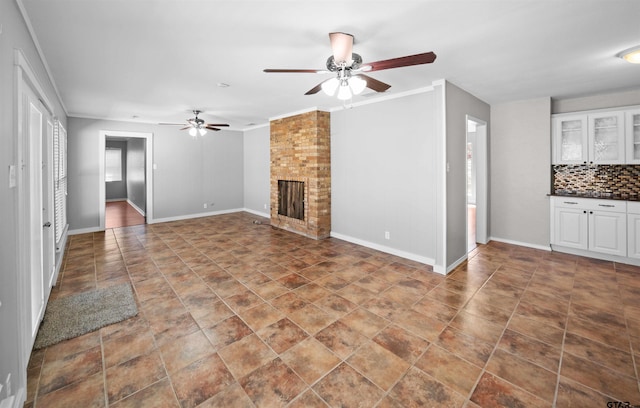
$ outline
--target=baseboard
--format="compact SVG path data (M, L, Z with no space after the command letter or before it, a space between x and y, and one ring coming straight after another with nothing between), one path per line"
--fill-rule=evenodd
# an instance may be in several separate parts
M128 198L126 197L122 198L118 198L106 199L105 202L117 202L128 201Z
M127 199L127 203L131 206L139 213L144 217L146 216L145 211L144 211L141 209L134 203L131 200Z
M88 233L99 232L104 231L104 229L100 229L100 227L88 227L90 228L77 229L68 231L68 235L76 235Z
M560 246L554 245L553 244L552 249L554 251L596 259L624 264L632 265L636 266L640 266L640 259L636 259L627 257L623 257L615 255L593 252L594 251L583 250Z
M468 254L466 254L460 258L446 268L446 274L450 273L453 270L468 259Z
M243 208L242 211L250 213L254 215L260 216L266 218L270 218L270 214L246 208Z
M494 236L490 237L488 241L493 241L505 243L515 245L536 249L547 251L551 251L551 247L524 242L501 238L499 237L492 237Z
M206 217L210 216L226 214L239 212L243 212L245 210L242 208L235 208L237 209L232 209L216 211L203 213L190 214L186 215L172 217L158 218L153 219L152 221L147 223L153 224L167 222L178 221L190 219Z
M371 242L332 231L329 235L332 237L373 249L393 255L421 263L432 266L435 262L433 259L409 252L400 250L382 245Z

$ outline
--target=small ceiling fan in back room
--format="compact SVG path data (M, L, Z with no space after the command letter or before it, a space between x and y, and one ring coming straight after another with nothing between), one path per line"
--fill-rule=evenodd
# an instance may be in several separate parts
M185 130L189 129L189 134L195 138L198 134L202 136L207 133L207 130L217 131L222 130L218 127L228 127L228 124L213 124L207 123L202 119L197 116L203 111L197 110L193 110L195 117L190 119L186 119L186 123L159 123L159 125L177 125L184 126L179 130Z
M392 86L364 74L364 72L370 72L402 67L432 63L437 58L435 53L429 52L367 63L363 63L360 55L352 52L354 37L350 34L339 32L334 32L329 34L330 41L333 54L326 61L327 70L303 69L263 69L267 73L335 73L336 76L324 81L305 93L305 95L316 94L321 89L328 95L332 96L337 93L338 100L348 100L354 95L360 94L366 87L378 92L384 92Z

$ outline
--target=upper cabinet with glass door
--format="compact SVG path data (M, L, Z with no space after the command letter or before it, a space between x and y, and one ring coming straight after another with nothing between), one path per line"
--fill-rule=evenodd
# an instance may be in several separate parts
M626 114L626 160L627 164L640 164L640 109L625 112Z
M553 164L625 164L629 159L625 155L629 145L627 140L625 147L625 132L630 132L625 127L625 111L592 111L567 115L563 114L553 116L552 155ZM640 136L636 136L636 141L639 142L637 149L636 163L640 163ZM636 111L637 119L640 123L640 111ZM636 126L636 132L640 131Z
M588 115L589 145L589 162L595 164L625 164L625 140L624 117L624 112L620 111L597 113Z
M575 115L571 116L559 116L553 118L553 164L580 164L587 163L588 156L587 119L587 115Z

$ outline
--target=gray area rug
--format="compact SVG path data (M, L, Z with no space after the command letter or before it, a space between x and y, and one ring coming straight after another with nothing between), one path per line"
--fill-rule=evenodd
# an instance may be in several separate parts
M130 284L126 283L118 285L86 292L75 295L59 298L49 302L35 341L34 348L39 349L94 331L102 327L125 320L136 315L138 311Z

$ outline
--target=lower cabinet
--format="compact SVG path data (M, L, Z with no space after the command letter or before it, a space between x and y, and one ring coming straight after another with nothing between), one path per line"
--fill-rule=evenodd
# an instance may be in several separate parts
M627 234L628 250L627 255L629 258L640 259L640 202L628 202L628 208L627 221L628 229Z
M621 201L577 198L551 197L552 223L552 245L568 248L624 257L627 257L627 218L626 201Z

